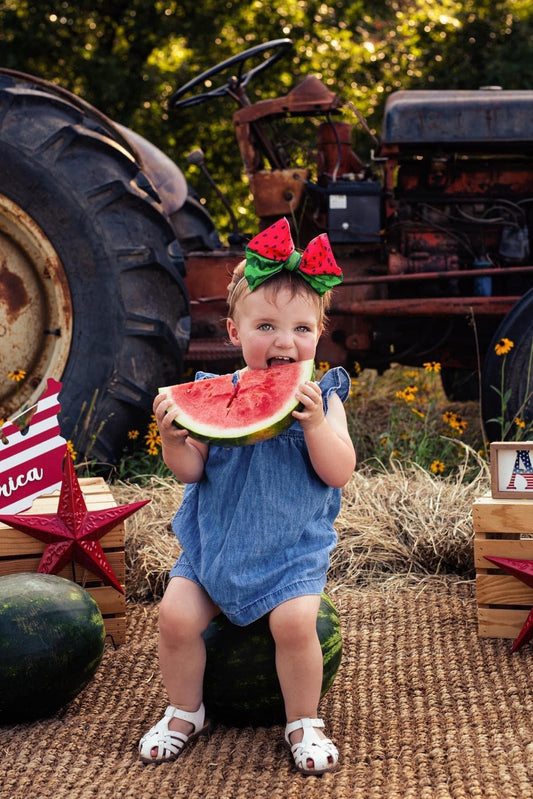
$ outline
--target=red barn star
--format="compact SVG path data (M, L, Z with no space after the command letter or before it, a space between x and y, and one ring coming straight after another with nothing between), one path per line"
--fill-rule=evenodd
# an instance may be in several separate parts
M493 556L485 556L487 559L528 586L533 588L533 561L522 559L491 557ZM511 649L511 653L519 649L533 638L533 608L532 608L518 636L514 642Z
M48 544L43 554L37 571L41 573L57 574L72 559L99 577L105 584L113 586L120 592L124 591L102 549L99 540L118 524L150 501L149 499L126 505L93 511L88 511L74 468L71 456L66 455L57 514L26 515L22 514L8 515L0 515L0 521L37 539Z

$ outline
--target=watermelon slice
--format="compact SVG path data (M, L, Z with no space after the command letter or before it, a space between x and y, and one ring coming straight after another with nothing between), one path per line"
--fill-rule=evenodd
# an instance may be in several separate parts
M302 361L273 366L266 369L246 370L236 375L226 375L160 388L158 392L167 394L179 410L175 422L179 427L187 429L193 438L203 442L229 447L251 444L276 436L294 421L292 414L299 404L295 397L298 385L314 377L314 360Z

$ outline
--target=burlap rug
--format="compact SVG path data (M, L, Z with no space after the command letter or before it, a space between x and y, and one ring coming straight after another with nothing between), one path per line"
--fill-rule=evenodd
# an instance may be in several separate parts
M0 728L0 795L2 799L82 797L152 799L187 797L207 799L304 799L308 797L357 798L410 797L414 799L478 797L533 797L533 652L530 645L510 656L510 640L478 639L473 588L471 584L384 593L369 589L362 592L340 591L333 596L342 618L344 645L343 662L335 683L322 702L321 712L342 755L339 769L320 778L304 777L294 770L279 727L235 729L216 725L210 737L197 740L176 763L145 767L137 760L137 740L162 713L166 703L157 667L157 605L134 605L129 608L128 642L116 651L108 649L94 681L67 707L46 721Z

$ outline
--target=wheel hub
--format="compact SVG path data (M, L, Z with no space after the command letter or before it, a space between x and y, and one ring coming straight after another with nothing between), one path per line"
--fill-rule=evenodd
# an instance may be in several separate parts
M46 380L51 377L61 380L71 347L73 322L72 305L68 283L60 259L41 228L13 201L0 194L0 421L4 420L36 402L46 387ZM19 381L10 378L9 374L24 371L25 377Z

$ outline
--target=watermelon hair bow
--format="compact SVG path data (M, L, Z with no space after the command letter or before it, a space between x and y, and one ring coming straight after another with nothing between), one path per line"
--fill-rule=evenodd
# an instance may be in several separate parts
M252 292L269 278L285 269L298 274L321 296L327 291L342 282L343 274L333 255L327 234L322 234L313 239L301 254L295 249L287 219L283 217L254 237L246 246L246 260L244 275Z

